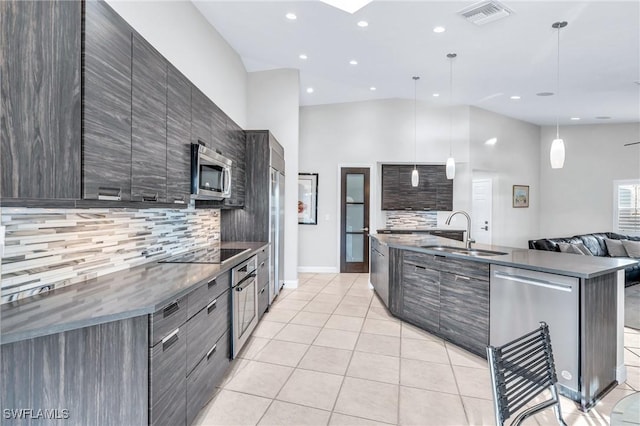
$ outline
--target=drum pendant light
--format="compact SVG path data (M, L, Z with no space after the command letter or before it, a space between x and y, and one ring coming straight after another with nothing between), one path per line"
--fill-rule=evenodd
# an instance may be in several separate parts
M417 116L417 82L420 78L418 75L413 77L414 83L414 168L411 175L411 183L412 187L417 187L419 184L419 173L417 169Z
M565 147L563 139L560 138L559 131L559 115L560 103L559 99L560 93L560 30L569 24L565 21L560 22L556 22L552 24L552 28L557 29L557 43L558 47L557 52L557 68L556 95L557 99L556 124L556 137L552 142L550 150L550 160L551 168L556 169L563 168L565 157Z
M455 161L452 155L452 138L453 116L453 110L452 112L453 104L452 98L453 88L453 60L457 57L457 53L450 53L446 55L450 62L450 92L449 90L450 115L449 148L450 148L449 157L446 162L446 178L450 180L454 179L455 175Z

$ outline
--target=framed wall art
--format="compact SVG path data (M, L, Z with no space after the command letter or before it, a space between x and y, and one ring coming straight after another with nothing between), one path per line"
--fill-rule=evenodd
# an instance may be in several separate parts
M298 223L308 225L317 225L318 184L318 173L299 173L298 180Z
M529 185L513 185L513 208L529 208Z

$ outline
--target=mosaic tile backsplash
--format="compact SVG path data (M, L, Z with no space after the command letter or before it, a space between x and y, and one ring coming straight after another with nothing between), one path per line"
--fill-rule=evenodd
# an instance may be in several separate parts
M76 283L201 247L209 247L220 242L220 211L203 209L59 209L1 208L1 222L6 228L5 250L2 259L0 287L2 303L33 295L55 288Z
M405 229L412 229L424 227L433 227L437 226L437 212L433 211L386 211L386 215L385 228Z

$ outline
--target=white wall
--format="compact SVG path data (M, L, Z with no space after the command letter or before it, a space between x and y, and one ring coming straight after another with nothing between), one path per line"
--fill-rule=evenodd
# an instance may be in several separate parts
M298 245L297 200L297 193L299 122L299 70L287 69L248 73L248 89L247 110L248 124L247 128L256 130L269 129L285 150L285 260L284 276L285 284L292 287L297 285Z
M371 167L370 184L370 229L374 230L385 225L380 209L378 163L414 163L414 127L413 100L392 100L385 100L302 107L300 111L300 172L319 173L318 208L318 225L299 225L299 264L302 271L339 271L339 169L344 166ZM417 125L417 163L444 163L449 154L449 108L429 108L419 102ZM468 143L468 107L457 107L453 110L453 154L458 164L456 178L454 182L454 209L470 209L470 175L466 164L469 160Z
M107 0L110 6L120 15L170 62L240 126L244 128L247 124L246 103L247 72L239 56L214 28L201 14L191 1L137 1Z
M470 166L474 178L489 177L493 181L492 194L492 244L497 245L526 248L529 240L538 234L541 200L539 184L540 170L539 160L540 126L507 117L475 107L470 107ZM528 208L512 208L512 185L530 185L530 204ZM498 142L492 146L485 145L485 140L497 136Z
M625 143L640 141L640 123L630 124L611 124L564 126L560 128L560 136L564 139L566 150L566 157L563 169L551 169L549 162L549 151L551 142L555 137L555 127L542 127L539 154L541 171L541 219L539 237L560 237L586 233L612 231L613 223L613 181L620 179L640 179L640 145L624 147Z

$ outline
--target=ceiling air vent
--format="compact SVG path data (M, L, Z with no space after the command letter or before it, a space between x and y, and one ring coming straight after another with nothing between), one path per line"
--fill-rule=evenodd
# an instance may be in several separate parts
M474 4L458 12L462 16L467 20L479 26L481 26L493 21L507 17L514 12L497 1L483 1Z

